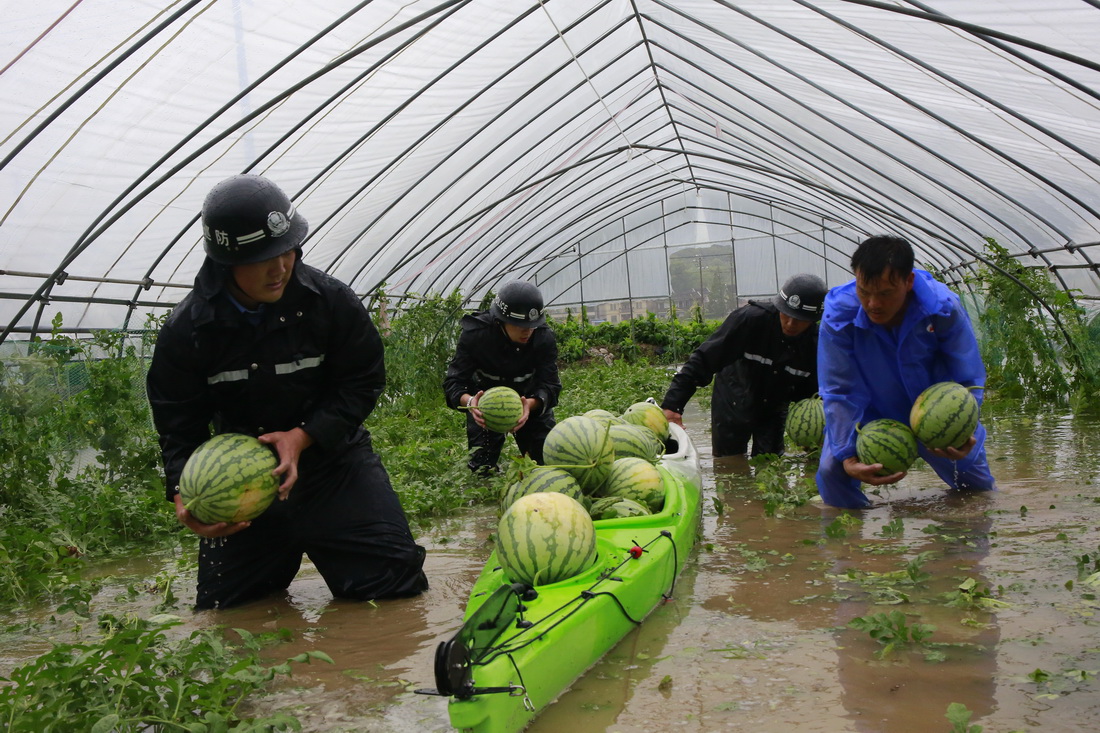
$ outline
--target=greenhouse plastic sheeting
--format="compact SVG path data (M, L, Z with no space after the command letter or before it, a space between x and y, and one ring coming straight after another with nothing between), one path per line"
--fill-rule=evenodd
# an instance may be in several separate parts
M141 327L149 314L162 315L185 295L204 256L198 215L205 193L219 180L244 171L267 175L286 190L312 225L304 259L347 282L364 297L459 290L474 300L505 279L538 282L552 305L667 298L690 285L691 262L726 252L729 275L720 285L738 296L768 293L795 270L817 272L834 284L846 280L853 245L868 234L897 233L913 241L919 261L957 282L982 263L989 237L1091 305L1097 299L1100 229L1100 6L1089 0L942 0L924 3L827 0L644 0L290 1L3 0L0 126L0 331L5 340L48 331L58 315L67 331Z

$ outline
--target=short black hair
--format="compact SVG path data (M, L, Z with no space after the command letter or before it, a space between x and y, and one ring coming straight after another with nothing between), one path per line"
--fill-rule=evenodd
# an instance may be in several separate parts
M893 276L905 279L913 272L914 256L912 247L906 239L892 235L878 235L865 239L857 248L853 254L850 262L853 272L865 280L875 280L882 276L889 267Z

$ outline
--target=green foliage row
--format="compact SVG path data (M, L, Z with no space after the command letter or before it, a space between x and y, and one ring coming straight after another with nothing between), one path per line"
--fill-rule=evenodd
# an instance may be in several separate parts
M716 329L720 322L703 319L698 308L692 308L692 317L685 321L680 320L674 310L669 318L661 318L652 313L618 323L602 322L594 324L588 320L586 310L582 307L580 317L574 317L570 311L564 321L550 320L549 325L554 330L558 345L560 362L568 363L584 360L592 349L603 348L628 361L642 361L661 364L680 363Z
M161 616L148 619L124 619L105 614L97 618L99 637L89 641L55 644L51 650L12 671L0 687L0 727L11 733L44 733L78 731L105 733L151 731L189 731L196 733L302 730L298 719L282 713L251 719L242 709L242 704L265 688L277 677L290 675L291 662L333 661L321 651L306 652L282 664L267 666L260 662L261 639L239 629L240 643L228 644L217 629L200 629L183 638L171 638L170 630L181 623L179 617Z
M144 391L145 362L151 340L135 340L118 331L104 331L83 343L55 333L50 341L32 343L26 355L0 361L0 544L0 558L6 560L0 573L0 604L32 598L55 588L80 566L73 558L118 553L179 531L174 517L163 512L163 480L159 465L159 451Z
M1085 310L1073 297L1054 282L1045 268L1025 265L994 240L986 239L985 256L991 265L983 265L968 282L979 295L978 316L981 349L987 372L987 386L996 396L1025 403L1067 405L1076 410L1094 410L1100 408L1100 316L1089 318Z

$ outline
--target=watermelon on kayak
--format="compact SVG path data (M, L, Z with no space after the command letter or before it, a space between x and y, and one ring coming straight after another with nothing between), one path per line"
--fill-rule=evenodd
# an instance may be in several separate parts
M462 627L456 635L438 645L435 662L436 689L416 692L448 696L450 720L455 729L485 733L513 733L521 730L644 619L663 600L673 600L677 578L696 540L701 513L701 472L697 452L683 428L672 423L665 454L656 466L663 483L664 502L659 512L594 520L596 552L594 561L581 563L584 569L557 582L534 585L510 578L496 550L492 553L470 592Z

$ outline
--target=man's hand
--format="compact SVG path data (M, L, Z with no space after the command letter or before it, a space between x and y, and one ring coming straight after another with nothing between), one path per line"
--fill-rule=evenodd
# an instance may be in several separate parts
M483 389L470 397L466 404L470 414L478 426L483 429L487 429L482 413L477 407L478 400L484 393Z
M882 464L862 464L857 457L853 456L843 460L844 470L849 476L869 485L883 485L896 483L906 476L907 472L903 471L887 475L878 475L883 468Z
M236 523L223 522L212 524L205 524L197 520L184 505L181 496L177 493L174 498L176 515L181 524L202 537L210 538L227 537L245 529L252 523L248 521Z
M683 428L682 414L673 411L668 409L664 409L663 413L670 423L674 423Z
M301 428L294 428L289 431L282 431L267 433L257 437L260 442L275 448L278 457L279 463L272 473L283 478L278 490L280 500L285 500L299 477L297 467L300 456L303 451L313 444L313 438Z
M522 428L535 410L541 409L541 401L537 398L521 397L521 401L523 408L520 416L514 428L510 432L514 433Z
M960 460L966 456L976 444L976 438L972 435L967 442L958 448L950 447L939 449L927 448L932 454L955 461Z

